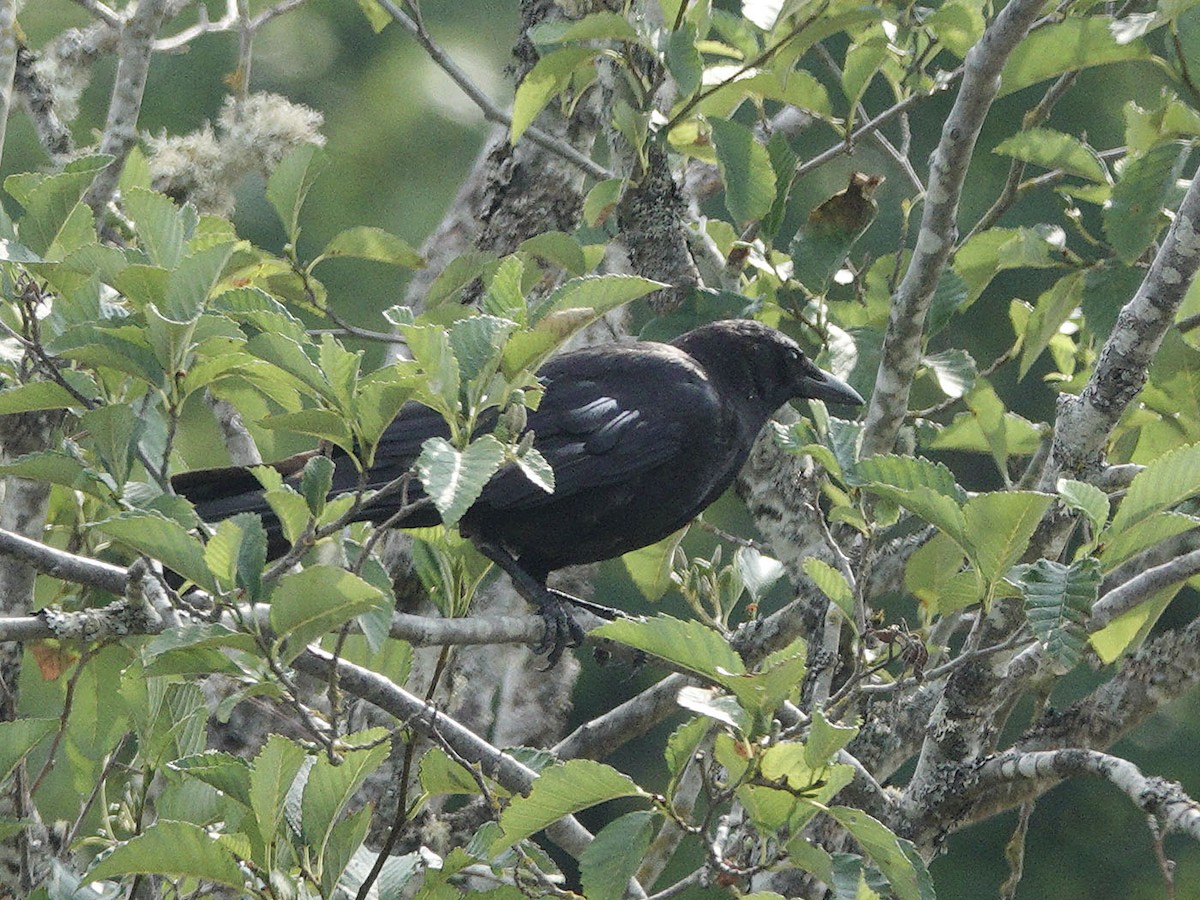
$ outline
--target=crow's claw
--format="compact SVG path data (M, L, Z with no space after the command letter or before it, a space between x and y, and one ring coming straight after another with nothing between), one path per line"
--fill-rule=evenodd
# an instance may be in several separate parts
M565 601L554 592L547 590L539 602L539 611L545 625L542 639L532 650L536 654L548 652L547 665L543 671L549 671L555 667L568 647L574 648L583 644L584 632L575 620Z

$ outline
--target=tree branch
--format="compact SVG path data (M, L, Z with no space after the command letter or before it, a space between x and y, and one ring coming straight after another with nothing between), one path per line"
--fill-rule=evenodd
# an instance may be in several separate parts
M906 414L911 385L921 358L925 319L937 284L957 239L957 210L969 162L984 120L999 89L999 73L1012 51L1024 37L1043 5L1035 0L1016 0L1006 5L966 57L963 82L931 160L929 181L921 224L911 262L893 298L881 360L868 412L863 442L863 456L891 451Z

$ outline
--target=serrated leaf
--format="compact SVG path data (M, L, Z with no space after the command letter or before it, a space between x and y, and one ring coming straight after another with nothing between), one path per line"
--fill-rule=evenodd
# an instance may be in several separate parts
M910 557L905 569L905 586L929 611L930 616L944 615L978 602L980 585L974 573L961 571L965 556L963 547L947 534L937 533Z
M581 276L586 273L589 267L583 248L575 238L563 232L557 231L547 231L525 240L517 247L520 252L529 254L561 268L572 275Z
M471 443L465 451L459 451L448 441L440 437L430 438L424 444L415 465L425 491L438 509L444 523L449 527L455 525L479 497L487 483L504 462L504 447L492 435L484 435Z
M216 751L209 751L175 760L169 764L169 768L204 782L246 806L250 807L250 782L251 766L249 762L232 754Z
M205 562L203 546L176 521L156 512L148 511L128 511L95 523L95 527L153 559L160 560L168 569L211 591L216 586Z
M1188 145L1170 143L1153 148L1144 155L1127 161L1113 190L1111 202L1103 210L1104 232L1118 256L1125 263L1134 263L1147 249L1167 223L1164 207L1173 190L1182 165L1190 153Z
M697 36L696 25L686 21L676 30L670 33L666 50L665 61L669 72L674 79L680 96L687 97L695 93L701 86L703 74L703 59L696 46Z
M302 471L300 492L304 497L310 511L314 518L319 518L323 512L332 486L334 471L334 463L325 455L317 455L309 460Z
M744 223L764 218L770 210L776 193L775 177L766 148L757 142L749 129L739 123L723 119L711 119L710 125L717 156L718 166L725 189L725 203L735 222Z
M1001 142L994 148L994 152L1049 169L1060 169L1068 174L1101 183L1107 183L1107 172L1096 151L1082 141L1072 135L1046 128L1032 128L1017 133Z
M252 762L249 786L250 794L250 804L259 833L267 842L271 841L283 819L287 797L297 774L306 760L304 749L294 742L277 734L271 734Z
M651 601L660 600L670 588L674 555L687 529L681 529L661 541L622 555L621 561L634 584L645 598Z
M618 177L601 181L592 187L585 198L582 213L584 222L592 228L603 226L616 209L626 182Z
M1124 527L1119 531L1114 530L1111 526L1102 533L1099 540L1102 545L1100 556L1106 572L1110 572L1123 562L1142 551L1186 532L1200 527L1200 518L1178 512L1158 512L1145 517L1132 526Z
M1023 334L1023 343L1019 377L1024 378L1032 365L1046 348L1062 325L1082 301L1086 273L1078 271L1067 274L1039 296L1033 313Z
M0 392L0 415L26 412L40 410L68 408L79 405L79 401L65 388L56 382L39 381L17 386Z
M610 766L591 760L577 759L545 769L534 782L528 797L516 797L501 814L500 821L503 836L493 844L490 853L494 855L539 831L564 816L619 797L648 797L646 793L628 777Z
M299 214L308 192L326 164L323 151L315 145L306 143L289 153L279 164L269 177L266 190L267 199L276 212L290 242L295 243L299 235Z
M384 762L391 748L387 740L367 749L355 750L343 753L339 764L335 765L324 755L319 757L309 772L303 791L301 807L301 824L304 836L309 846L319 853L323 852L339 816L360 786ZM344 740L348 744L370 744L386 736L386 730L382 727L347 736Z
M329 631L374 608L382 596L381 592L361 578L345 570L331 566L313 565L299 572L282 576L272 595L270 617L271 626L278 638L288 638L289 659L301 652L307 644Z
M1093 18L1069 18L1035 30L1016 46L1003 69L999 97L1067 72L1104 64L1150 58L1150 52L1140 40L1121 45L1112 34L1106 17L1098 16Z
M1099 562L1095 558L1085 557L1067 566L1052 560L1040 559L1023 569L1018 580L1026 601L1026 614L1031 628L1060 674L1068 672L1078 664L1087 645L1086 623L1099 592L1101 573Z
M904 851L897 836L877 820L863 812L849 807L833 806L828 809L828 814L840 823L870 855L872 859L887 879L900 900L924 900L920 885L917 865Z
M966 528L965 535L969 545L968 554L989 587L995 585L1019 559L1026 549L1040 521L1053 499L1052 495L1025 491L983 493L970 499L963 507Z
M741 658L718 633L696 621L682 620L661 614L652 618L624 619L606 623L593 632L594 636L612 639L658 657L723 685L729 676L745 673L745 667Z
M1100 630L1088 636L1091 644L1104 664L1109 664L1140 646L1167 607L1184 586L1185 582L1179 582L1152 593L1136 606L1116 618Z
M864 489L904 506L917 515L940 528L966 548L965 523L961 507L966 500L966 493L955 481L950 469L939 463L933 463L923 458L882 455L861 460L851 471L849 480Z
M836 605L852 628L856 628L853 592L843 573L816 557L807 557L802 564L802 569L824 594Z
M515 144L554 96L565 88L573 73L582 66L589 64L600 52L598 48L566 47L542 56L519 84L514 97L510 141Z
M259 424L267 428L311 435L332 442L350 453L354 452L354 441L347 422L344 416L330 410L311 408L291 413L285 413L264 417Z
M490 315L480 315L464 318L454 323L449 332L449 341L459 368L461 383L465 384L479 378L490 379L498 367L505 342L518 327L516 322Z
M951 349L922 358L922 364L929 368L942 392L948 397L957 399L963 397L975 384L978 373L975 361L965 350Z
M1083 513L1095 529L1102 529L1107 521L1110 509L1109 499L1104 491L1088 483L1060 477L1056 486L1060 499L1068 508Z
M808 764L815 769L825 766L832 762L835 755L857 736L859 730L857 726L832 723L827 720L822 710L814 709L809 734L804 746L805 758Z
M415 269L424 268L425 261L418 251L403 239L380 228L368 226L358 226L340 232L324 248L322 256L327 258L348 257L370 260L405 268Z
M245 880L233 856L204 828L187 822L160 820L148 824L142 833L118 845L90 869L86 877L90 880L100 880L138 874L199 879L229 886L241 890L244 886Z
M579 19L558 19L543 21L529 30L529 37L536 43L542 45L587 40L614 40L632 42L638 42L637 32L626 16L609 10L590 13Z
M1118 535L1155 513L1166 510L1200 492L1200 443L1174 449L1161 456L1150 464L1133 479L1109 529L1112 534Z
M122 204L134 223L140 247L146 254L151 264L169 270L174 269L182 258L186 239L184 219L178 206L168 197L160 193L142 188L134 188L122 195Z
M621 816L606 825L584 850L579 859L584 895L590 900L622 900L629 882L643 862L654 832L655 812L638 810Z
M58 728L60 724L57 719L41 718L23 718L8 722L0 722L0 782L4 782L23 759L44 739Z

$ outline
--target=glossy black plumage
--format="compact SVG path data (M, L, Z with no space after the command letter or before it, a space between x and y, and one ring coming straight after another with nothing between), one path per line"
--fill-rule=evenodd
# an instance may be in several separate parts
M568 635L579 636L544 585L547 574L560 567L612 558L658 541L685 525L726 490L745 461L754 439L775 410L792 398L812 398L855 405L863 401L852 388L812 364L790 337L751 320L729 320L702 326L668 344L649 342L610 345L565 353L548 361L538 373L546 388L538 409L529 413L527 427L534 432L534 444L555 471L555 491L548 495L513 465L499 470L460 522L460 530L511 575L525 598L537 604L556 633L546 635L555 660ZM443 419L429 408L408 403L385 432L367 486L375 490L407 473L428 438L449 434ZM246 510L269 515L254 478L239 468L188 473L175 480L176 491L193 501L201 517L211 522ZM354 489L358 477L348 457L335 455L334 492ZM398 496L365 508L359 518L382 522L398 511ZM437 524L437 512L428 505L397 524L409 527ZM408 499L421 496L414 486Z

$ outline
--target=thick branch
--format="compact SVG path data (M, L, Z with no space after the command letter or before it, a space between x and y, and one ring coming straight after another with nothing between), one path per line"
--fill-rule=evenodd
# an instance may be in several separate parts
M907 411L910 388L921 357L924 322L937 284L957 239L957 211L968 165L984 120L998 92L1000 71L1012 51L1023 39L1043 5L1037 0L1014 0L1007 4L967 56L962 86L931 159L929 184L913 258L893 298L882 356L866 422L862 454L869 455L891 451Z
M1064 396L1060 401L1051 459L1041 480L1042 489L1051 490L1060 474L1086 475L1101 469L1102 456L1112 430L1145 384L1151 363L1195 275L1200 262L1200 178L1193 179L1163 243L1136 295L1120 312L1117 323L1102 350L1090 379L1078 397Z

